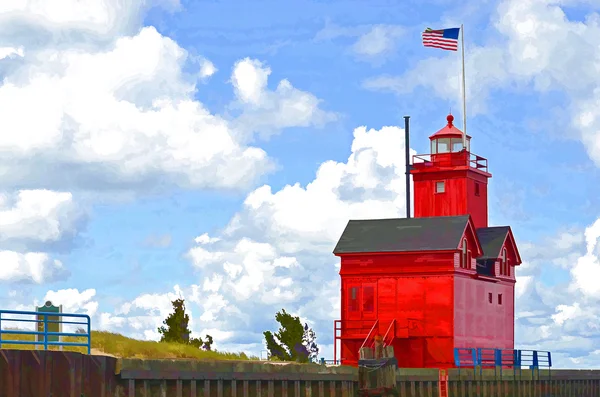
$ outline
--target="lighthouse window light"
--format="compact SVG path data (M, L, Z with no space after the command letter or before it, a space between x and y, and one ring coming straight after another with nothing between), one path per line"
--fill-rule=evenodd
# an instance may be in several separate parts
M452 138L451 141L452 152L455 153L460 152L463 148L463 143L462 138Z
M437 139L437 153L449 153L450 151L450 138L441 138Z

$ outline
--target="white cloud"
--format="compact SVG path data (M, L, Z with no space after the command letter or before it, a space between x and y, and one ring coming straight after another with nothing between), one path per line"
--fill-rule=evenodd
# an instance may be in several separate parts
M367 57L377 57L394 50L397 42L398 38L402 36L403 29L397 26L389 25L374 25L370 31L360 36L352 48L356 54Z
M110 50L85 53L74 50L45 50L32 55L36 59L6 78L0 89L0 105L6 115L0 119L0 129L12 132L1 136L0 148L14 153L0 161L0 168L7 174L6 185L27 183L95 190L120 188L125 189L154 188L170 184L194 188L210 186L233 187L250 183L257 177L271 168L264 150L253 147L245 147L236 142L228 122L209 113L200 103L193 100L194 83L180 72L187 55L174 41L162 36L153 28L144 28L136 36L120 38ZM162 177L161 186L156 182Z
M0 60L6 58L23 57L24 55L24 51L23 47L14 48L12 47L0 47Z
M14 251L0 251L0 262L3 266L0 266L0 281L5 282L31 282L39 284L60 278L65 277L68 273L60 261L51 259L47 253L31 252L22 254Z
M268 78L271 73L271 69L260 61L246 58L237 62L234 66L231 79L238 101L237 106L242 112L235 122L236 129L242 131L247 135L258 132L263 139L268 137L281 129L296 126L307 127L312 126L321 127L329 122L335 121L338 116L334 113L320 109L321 100L309 93L296 88L286 79L280 81L274 91L268 90Z
M199 72L201 80L205 80L207 79L216 73L218 70L212 62L207 59L203 58L200 63L200 72Z
M356 38L356 40L350 48L350 51L359 58L380 63L384 60L386 56L393 53L400 38L405 31L402 27L395 25L387 25L383 24L346 27L339 26L327 20L324 28L318 32L315 37L315 41L333 40L339 38L347 37Z
M12 240L19 240L49 242L57 241L64 237L75 233L77 225L84 213L78 207L74 201L71 193L42 190L25 190L12 194L0 194L0 244Z
M12 194L0 194L0 264L0 281L7 282L27 282L39 284L63 278L70 274L61 261L52 258L50 254L46 252L38 251L65 242L76 235L85 214L74 202L70 193L41 190L25 190ZM35 251L31 249L40 249Z
M138 24L143 12L153 6L161 6L173 10L179 7L179 0L132 0L125 2L118 0L68 0L62 1L58 4L41 0L18 0L0 2L0 31L0 37L5 36L13 38L14 30L18 31L21 40L28 40L33 33L43 36L45 40L54 39L52 33L66 33L74 31L91 34L98 38L114 37L116 35L125 33ZM13 29L18 26L28 28L28 30Z

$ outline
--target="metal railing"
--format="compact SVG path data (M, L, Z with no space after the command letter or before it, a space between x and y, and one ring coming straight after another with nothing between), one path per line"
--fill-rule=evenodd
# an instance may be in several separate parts
M412 167L417 169L423 167L445 167L466 166L486 172L488 171L487 159L470 152L451 152L453 153L421 154L413 155Z
M460 373L461 368L479 368L480 376L483 368L494 368L497 374L498 370L502 378L502 368L512 368L516 379L517 371L521 376L521 369L524 367L532 370L532 377L536 370L539 379L539 368L548 368L548 373L550 377L552 364L551 355L550 351L520 350L504 349L482 348L454 348L455 367L458 367Z
M55 313L51 312L26 311L0 310L0 350L3 344L20 345L43 345L45 351L50 346L66 346L87 347L87 354L91 354L91 320L89 316L84 314ZM48 325L53 323L79 325L87 327L87 333L52 332L48 331ZM24 330L2 329L2 325L7 321L18 322L36 323L36 325L43 325L43 331L30 331ZM34 335L34 341L5 339L4 335ZM69 342L64 342L59 339L65 336L87 338L87 343ZM9 315L42 317L42 320L35 319L7 318L2 316ZM81 318L87 320L84 322L62 321L63 317ZM49 341L48 336L54 336L58 337L59 341ZM62 317L58 320L50 320L49 317ZM42 341L36 340L38 335L43 337Z

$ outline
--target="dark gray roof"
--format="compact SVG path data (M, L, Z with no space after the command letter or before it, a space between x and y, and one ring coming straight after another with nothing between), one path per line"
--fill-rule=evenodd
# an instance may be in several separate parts
M457 249L469 219L468 215L462 216L387 219L365 220L350 220L345 229L333 252L337 254L380 252L403 252L437 250L452 250Z
M476 230L477 236L483 249L483 255L478 259L487 259L498 258L500 254L500 250L510 229L509 225L508 226L495 227L481 228Z

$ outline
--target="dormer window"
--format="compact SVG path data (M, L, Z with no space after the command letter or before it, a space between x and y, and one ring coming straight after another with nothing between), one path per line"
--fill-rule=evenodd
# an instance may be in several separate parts
M506 248L503 248L502 251L501 255L500 274L503 276L510 276L510 272L508 260L507 256L507 252Z

